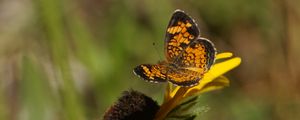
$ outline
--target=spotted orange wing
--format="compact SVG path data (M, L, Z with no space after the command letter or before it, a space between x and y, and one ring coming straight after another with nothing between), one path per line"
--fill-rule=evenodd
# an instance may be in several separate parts
M205 72L210 69L210 68L214 62L216 53L216 50L213 43L210 41L208 39L199 37L195 40L191 42L187 48L183 50L183 51L174 62L178 67L189 69L195 68L196 69L203 69L197 72Z
M205 72L210 68L213 63L215 58L216 50L212 42L204 38L200 38L200 31L197 25L193 19L182 11L180 10L176 10L171 18L167 29L165 43L165 53L168 61L170 65L167 72L167 76L168 80L174 84L181 86L192 86L197 84L202 77Z
M176 68L170 67L168 70L167 77L168 81L169 81L174 84L180 86L184 87L188 87L193 86L198 84L202 77L202 74L198 72L192 70L181 68Z
M216 53L216 50L212 42L204 38L198 38L190 43L188 47L185 49L183 51L173 63L172 64L176 67L171 67L168 70L167 74L168 80L174 84L181 86L193 86L199 83L199 80L201 80L203 76L210 68L214 62Z
M155 65L147 64L143 64L134 68L134 73L138 76L142 78L147 81L156 83L161 82L166 82L167 80L173 83L174 84L181 86L191 86L196 85L201 78L201 74L198 72L187 69L179 68L175 68L172 66L165 64L153 64Z
M167 61L171 62L177 59L177 58L184 49L189 46L189 44L199 36L199 30L196 23L195 24L194 20L182 11L180 10L176 10L173 14L167 28L165 40L165 55L167 59Z
M134 73L138 76L142 78L147 81L156 83L161 82L166 82L167 80L166 76L167 66L164 64L157 64L153 65L149 64L144 64L140 65L135 68L134 69Z

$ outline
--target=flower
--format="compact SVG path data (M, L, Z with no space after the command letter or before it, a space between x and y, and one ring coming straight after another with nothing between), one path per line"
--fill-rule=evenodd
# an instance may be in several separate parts
M152 120L154 117L159 108L159 106L156 101L152 100L153 99L149 97L144 94L134 90L130 90L128 91L124 91L122 97L119 98L117 102L108 109L105 113L103 117L103 120L137 120L141 119L146 120Z
M166 89L164 101L156 115L155 119L158 120L164 119L170 111L180 103L183 99L193 95L204 93L210 91L216 90L229 86L229 79L223 76L222 75L227 72L238 66L241 62L241 58L237 57L236 57L229 59L228 58L232 57L234 55L231 53L227 52L225 53L221 53L216 56L216 60L217 62L223 60L225 61L214 64L208 72L204 74L203 78L200 80L198 85L191 87L182 87L178 86L173 89L172 87L173 87L171 83L169 83ZM229 60L224 60L226 58Z

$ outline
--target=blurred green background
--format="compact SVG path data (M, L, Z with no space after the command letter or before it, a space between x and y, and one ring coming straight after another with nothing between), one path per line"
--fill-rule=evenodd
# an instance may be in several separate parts
M120 95L122 91L132 89L141 91L161 103L165 84L151 84L140 79L131 72L134 67L142 63L155 63L164 59L163 48L166 27L172 14L175 9L182 9L196 20L201 30L201 35L213 41L219 52L229 51L242 58L242 65L225 75L231 80L231 86L219 91L207 93L203 98L211 109L201 116L203 120L289 120L295 120L300 118L300 31L300 1L284 0L232 0L228 1L222 0L140 0L123 1L119 0L0 0L0 120L69 120L100 119L105 111Z

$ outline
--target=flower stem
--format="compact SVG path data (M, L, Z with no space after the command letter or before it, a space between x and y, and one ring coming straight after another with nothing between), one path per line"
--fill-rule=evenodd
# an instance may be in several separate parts
M182 87L176 92L175 96L168 101L164 102L161 106L159 110L156 115L155 120L163 120L171 110L177 106L179 102L183 99L183 95L185 94L188 89L189 88L183 87Z

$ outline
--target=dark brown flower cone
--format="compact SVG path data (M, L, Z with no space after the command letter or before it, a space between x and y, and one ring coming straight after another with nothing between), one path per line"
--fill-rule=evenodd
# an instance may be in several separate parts
M159 105L153 100L149 97L137 91L131 90L129 91L125 91L123 92L123 96L119 98L117 102L107 110L104 116L104 120L150 120L154 119L155 115L159 108Z

